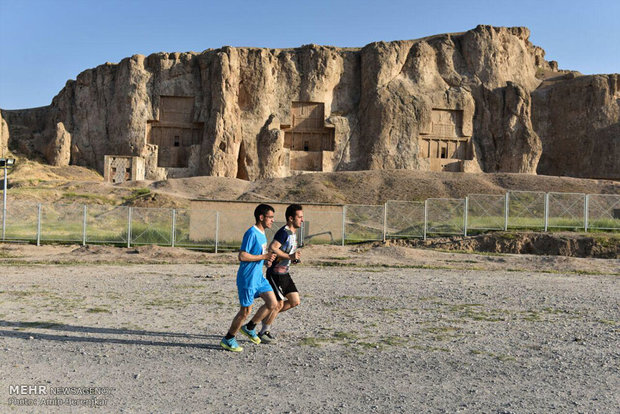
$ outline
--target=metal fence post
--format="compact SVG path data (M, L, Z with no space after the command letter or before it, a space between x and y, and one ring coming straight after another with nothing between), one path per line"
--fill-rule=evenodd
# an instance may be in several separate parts
M384 214L383 233L383 242L387 241L386 240L387 226L387 201L384 205Z
M174 209L172 209L172 220L171 239L171 247L175 247L175 234L176 228L175 230L176 220L176 210Z
M345 246L345 229L346 211L346 205L343 205L342 216L342 246Z
M215 238L215 253L218 253L219 235L219 211L216 211L216 219Z
M549 215L549 193L545 193L544 202L544 231L546 232L548 231Z
M41 232L41 203L38 203L37 223L37 236L36 240L37 246L40 246Z
M426 240L427 238L427 204L428 200L425 200L424 203L424 227L423 236L423 240Z
M87 223L87 205L84 205L83 208L83 228L82 241L82 245L85 246L86 245Z
M132 220L132 207L129 207L128 210L128 214L127 233L127 247L130 248L131 246L131 240Z
M4 167L4 175L3 198L3 203L2 226L2 238L3 242L5 240L6 220L6 216L7 194L7 161L9 160L3 159Z
M468 204L469 198L469 196L466 196L465 199L464 218L464 236L467 237L467 233L468 217L468 208L469 202Z
M586 193L584 204L584 229L586 233L588 232L589 222L589 199L590 195Z
M504 231L506 231L508 230L509 210L509 192L506 192L505 197L504 216L505 214L504 221Z

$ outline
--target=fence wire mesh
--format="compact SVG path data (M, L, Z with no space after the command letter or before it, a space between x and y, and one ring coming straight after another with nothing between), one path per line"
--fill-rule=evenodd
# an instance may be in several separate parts
M36 240L37 236L38 220L38 203L26 202L18 200L8 200L6 208L5 229L5 240L28 241Z
M384 237L397 238L413 238L428 235L464 234L466 230L502 230L506 224L509 229L530 228L558 228L620 231L620 195L608 194L546 193L513 191L508 194L508 211L504 211L506 204L505 196L497 195L471 194L466 200L430 198L425 202L389 201L384 205L311 205L304 209L304 225L297 237L305 244L335 244L379 240ZM131 208L122 206L86 205L71 203L56 203L40 204L8 199L3 240L46 241L127 244L148 244L171 245L194 248L237 249L244 233L254 222L253 213L256 203L227 203L225 208L204 210L192 209ZM279 220L265 233L270 241L278 229L285 224L284 215L286 204L276 205L276 216Z
M389 200L385 205L386 211L386 237L393 238L420 238L424 237L424 202L414 202Z
M467 228L470 230L504 230L505 226L505 195L472 194L468 196Z
M172 209L150 208L139 208L133 207L131 210L131 244L137 245L144 244L172 245Z
M427 200L427 234L464 234L464 217L465 199L431 198Z
M89 205L86 208L86 242L99 243L126 244L128 240L128 214L129 208L125 206Z
M547 214L548 220L548 228L570 228L577 229L585 227L585 194L575 193L557 193L553 192L548 194L548 210Z
M84 226L83 223L83 205L79 204L51 203L53 204L41 204L40 241L82 242Z
M345 241L357 242L364 241L382 240L384 228L384 205L346 205L344 222L345 232Z
M545 192L512 191L508 193L509 202L508 213L508 228L517 229L540 229L545 227Z
M594 194L592 195L588 195L588 229L609 230L620 231L620 195Z

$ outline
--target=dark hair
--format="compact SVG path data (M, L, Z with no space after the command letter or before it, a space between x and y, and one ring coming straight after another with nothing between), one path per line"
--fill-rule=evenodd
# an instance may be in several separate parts
M259 204L256 208L254 212L254 216L256 220L256 222L260 221L260 215L266 216L267 212L272 211L270 212L275 212L274 208L272 206L265 204Z
M285 217L288 222L288 217L295 217L297 211L303 210L302 206L298 204L292 204L288 206L285 212Z

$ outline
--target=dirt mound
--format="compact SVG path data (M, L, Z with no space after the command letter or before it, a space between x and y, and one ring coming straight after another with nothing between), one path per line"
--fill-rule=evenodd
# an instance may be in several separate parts
M192 199L298 202L305 203L366 204L382 204L389 200L421 201L430 198L462 198L470 194L502 194L509 190L553 192L620 194L620 181L500 173L496 174L479 174L417 171L407 170L384 170L326 173L314 173L250 182L244 180L212 176L171 179L163 181L135 181L118 184L105 183L96 172L77 166L53 167L26 160L20 161L16 169L9 174L9 186L14 189L9 196L14 198L42 202L69 201L73 200L87 204L97 203L130 205L140 207L186 208Z
M157 181L147 185L153 191L166 194L172 197L184 197L189 199L200 198L219 200L235 200L252 187L252 183L248 181L237 179L222 177L217 177L206 176L202 177L196 177L173 179L162 181Z
M545 255L554 255L574 257L582 257L616 259L620 258L620 234L600 234L588 235L573 233L538 233L534 232L514 233L497 232L468 237L459 236L447 238L436 238L424 240L389 240L387 244L399 246L424 247L454 251L501 253Z
M226 253L214 256L209 253L182 248L174 248L165 246L151 245L143 245L129 248L125 248L119 253L117 248L112 247L108 247L106 252L108 258L118 256L118 260L134 263L191 263L214 262L235 262L234 255Z
M263 180L254 182L250 190L240 196L240 200L266 200L358 204L381 204L389 200L424 200L428 198L462 198L470 194L502 194L509 190L530 191L620 194L620 182L608 180L597 180L518 174L479 174L417 171L405 170L384 170L382 171L367 171L307 174L278 179Z
M23 182L34 184L43 181L57 180L64 181L103 181L103 177L94 170L84 167L74 165L66 166L53 166L40 163L36 161L16 157L15 167L10 171L9 176L11 182L17 185Z
M94 245L84 245L86 246L81 246L70 251L71 254L76 256L91 255L99 255L106 254L108 250L106 246Z
M151 192L143 194L133 194L130 196L124 198L123 205L134 207L155 208L186 208L188 203L186 199L175 197L164 193Z

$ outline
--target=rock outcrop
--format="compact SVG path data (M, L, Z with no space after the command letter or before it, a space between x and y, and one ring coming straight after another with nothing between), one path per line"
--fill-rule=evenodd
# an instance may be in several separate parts
M529 32L526 28L498 28L480 26L474 30L461 35L443 35L417 41L370 44L362 51L363 91L360 108L363 134L362 143L368 156L365 168L401 168L422 169L418 146L420 133L431 130L431 111L435 108L448 108L463 112L462 132L466 136L473 136L475 147L482 170L488 172L535 172L541 145L531 125L529 93L541 83L535 76L541 61L542 51L528 42Z
M541 73L557 73L557 63L544 61L544 51L529 42L529 29L480 26L465 33L439 35L417 40L373 43L361 49L308 45L293 49L224 48L196 53L163 53L127 58L116 64L108 63L85 71L64 87L47 108L0 112L0 145L30 157L42 158L55 165L76 164L104 171L104 154L143 156L148 179L202 175L254 179L286 176L299 171L337 171L375 169L401 169L536 173L618 178L618 76L585 77L541 84ZM575 160L572 152L588 155L590 162ZM598 155L597 147L607 152Z
M591 178L603 178L620 179L620 75L597 75L576 77L572 74L567 74L545 84L532 93L534 111L532 118L534 127L542 139L543 151L537 170L539 174Z

